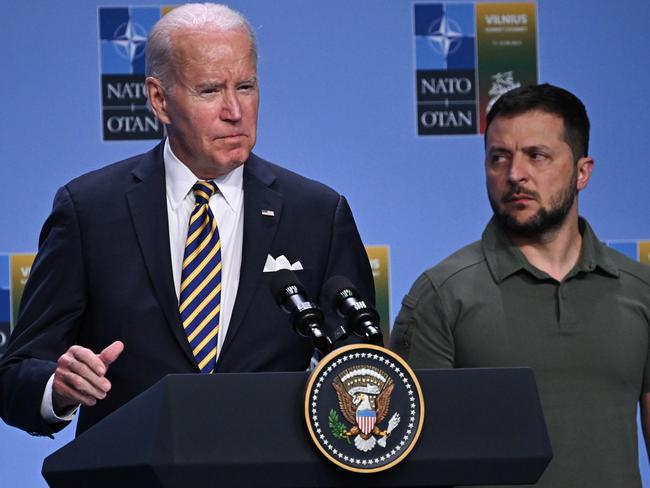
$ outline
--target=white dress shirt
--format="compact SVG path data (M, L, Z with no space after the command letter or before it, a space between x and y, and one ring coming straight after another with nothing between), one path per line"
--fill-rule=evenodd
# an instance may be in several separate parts
M221 243L222 265L221 277L222 281L220 321L220 327L217 340L217 359L221 351L231 318L239 283L243 242L243 165L222 176L213 180L219 189L210 199L209 204L217 223ZM199 179L189 168L178 159L171 149L168 138L164 144L165 184L172 271L177 300L180 296L180 289L182 265L190 217L195 203L192 187ZM75 409L68 415L59 418L54 412L52 402L52 386L54 374L46 385L41 405L41 414L45 421L52 423L70 420L74 417ZM128 343L124 352L128 354Z

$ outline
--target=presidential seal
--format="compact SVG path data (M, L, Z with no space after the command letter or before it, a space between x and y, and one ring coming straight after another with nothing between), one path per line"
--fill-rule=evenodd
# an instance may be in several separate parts
M350 471L368 473L389 469L404 459L415 445L420 433L424 417L424 405L420 386L413 372L403 359L385 348L366 344L346 346L334 351L322 360L311 374L307 387L305 399L305 418L310 435L319 450L333 463Z

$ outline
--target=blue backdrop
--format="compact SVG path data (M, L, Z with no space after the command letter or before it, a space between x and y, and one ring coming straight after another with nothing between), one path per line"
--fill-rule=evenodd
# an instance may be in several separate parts
M333 186L348 197L365 244L390 244L392 315L396 314L402 297L419 273L462 245L477 239L491 214L485 195L481 136L416 137L413 2L400 0L276 0L272 2L240 0L230 4L245 13L257 29L260 51L261 102L257 154ZM67 0L62 2L27 0L4 5L0 31L2 115L0 119L0 252L35 252L38 234L57 188L77 175L152 147L153 142L101 142L97 9L99 5L151 5L137 0ZM540 80L563 86L581 96L588 109L593 123L591 153L597 161L590 187L580 196L581 209L601 239L650 239L650 220L645 217L650 199L644 142L650 123L650 98L646 95L650 72L650 58L645 51L650 44L650 3L645 1L538 0ZM0 429L0 484L4 487L44 487L40 472L42 458L72 438L72 427L52 440L34 438L1 424ZM642 450L642 475L650 487L647 461Z

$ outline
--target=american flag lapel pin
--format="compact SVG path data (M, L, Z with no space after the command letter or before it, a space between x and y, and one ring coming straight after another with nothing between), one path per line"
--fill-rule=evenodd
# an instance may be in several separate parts
M261 212L261 213L263 216L274 217L274 215L275 215L273 210L262 209Z

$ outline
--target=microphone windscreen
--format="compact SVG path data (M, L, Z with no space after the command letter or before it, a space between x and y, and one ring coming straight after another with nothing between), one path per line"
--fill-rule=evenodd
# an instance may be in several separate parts
M338 309L338 304L341 299L338 294L345 289L351 290L355 296L358 296L358 292L350 280L343 276L336 275L329 278L322 288L322 296L324 299L325 303L330 304L333 309Z
M270 285L272 294L278 305L282 305L286 296L286 289L291 286L295 286L300 294L304 296L306 293L302 284L294 272L287 269L281 269L273 273Z

